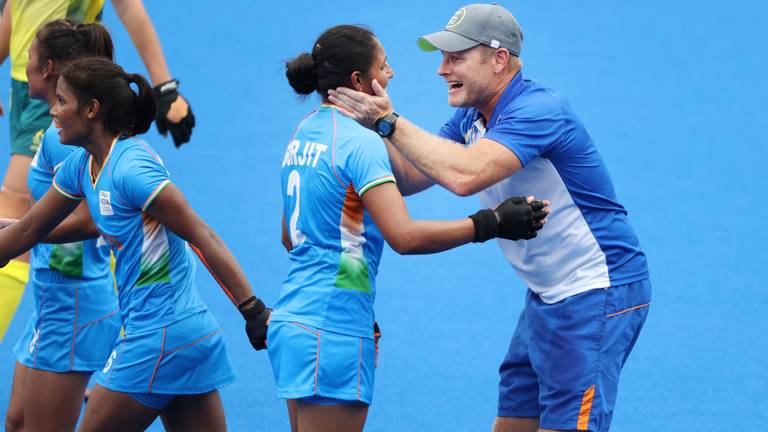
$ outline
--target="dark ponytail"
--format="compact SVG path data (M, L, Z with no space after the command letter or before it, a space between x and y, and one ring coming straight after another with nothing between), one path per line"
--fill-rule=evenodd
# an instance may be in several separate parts
M307 95L317 90L317 79L315 71L315 65L313 57L308 53L305 52L300 54L295 58L286 63L286 76L291 86L298 94Z
M67 62L82 57L102 57L113 60L114 49L111 37L105 27L98 23L92 23L86 24L68 19L57 19L46 24L36 33L35 38L39 45L39 56L37 60L41 69L49 59L62 65Z
M147 133L156 115L156 103L151 85L142 75L133 73L128 75L130 83L134 83L137 87L138 91L135 95L136 114L134 122L132 135Z
M373 65L378 44L374 34L370 30L354 25L341 25L330 28L321 34L315 43L311 54L304 52L286 63L286 76L292 88L299 94L305 95L317 90L325 99L329 89L334 89L341 86L351 86L351 74L356 71L367 73Z
M67 64L62 71L61 77L72 90L81 106L92 100L97 100L100 104L100 109L97 117L108 131L120 135L133 135L146 133L155 117L156 104L150 85L144 77L138 74L128 74L118 65L106 59L92 57L75 60ZM134 92L130 85L135 84L139 92Z

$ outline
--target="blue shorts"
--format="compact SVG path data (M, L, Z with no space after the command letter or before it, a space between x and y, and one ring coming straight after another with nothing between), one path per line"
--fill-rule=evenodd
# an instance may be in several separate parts
M528 417L539 418L542 429L608 431L615 404L620 372L640 333L649 309L651 286L648 279L624 285L587 291L553 304L546 304L530 290L506 356L500 368L499 400L498 417Z
M14 353L19 363L34 369L56 372L91 372L102 368L109 355L120 332L120 318L117 299L114 289L114 283L111 276L91 281L66 277L57 272L43 270L34 273L30 282L35 298L35 307L24 332L14 348Z
M373 339L340 334L293 322L271 322L268 331L268 351L276 383L279 398L290 399L302 399L306 402L325 405L355 402L371 405L374 381L375 346Z
M198 394L212 391L235 381L237 377L228 357L220 326L209 311L205 310L158 329L138 333L128 334L118 340L117 344L102 370L95 375L98 384L112 391L131 393L186 394Z
M172 394L144 393L128 393L132 398L143 405L157 410L164 410L172 401L176 396Z

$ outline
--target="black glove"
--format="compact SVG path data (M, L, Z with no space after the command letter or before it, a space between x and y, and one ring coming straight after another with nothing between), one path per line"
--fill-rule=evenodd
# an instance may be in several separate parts
M167 115L173 103L177 100L180 95L177 90L179 86L179 81L174 79L156 86L152 89L157 103L155 122L159 133L166 137L169 130L177 148L190 140L192 130L195 125L195 118L190 105L187 113L178 123L172 123L167 119Z
M544 202L536 200L528 203L525 197L512 197L499 204L494 210L484 209L470 216L475 226L474 242L482 242L497 237L512 240L531 239L537 236L536 232L543 227L541 220L545 218L547 214L544 210Z
M257 350L265 349L267 345L267 340L268 321L273 309L266 308L263 302L255 296L252 296L239 305L238 308L246 321L246 332L249 338L251 345Z

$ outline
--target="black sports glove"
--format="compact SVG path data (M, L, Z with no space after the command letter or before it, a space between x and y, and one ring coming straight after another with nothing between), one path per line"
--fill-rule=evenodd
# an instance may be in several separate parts
M537 236L536 232L543 227L541 220L545 218L547 214L544 210L544 202L537 200L528 203L526 197L512 197L499 204L494 210L484 209L470 216L475 225L474 242L483 242L492 238L497 237L512 240L531 239Z
M155 122L159 133L166 137L169 130L177 148L190 140L192 130L195 125L195 118L190 105L186 115L177 123L173 123L167 119L167 115L173 103L177 100L180 95L177 90L180 84L178 80L174 79L156 86L152 89L157 103Z
M249 338L251 345L257 350L265 349L267 345L267 339L268 321L273 309L266 308L263 302L255 296L252 296L239 305L238 308L246 321L246 332Z
M536 232L543 227L541 220L545 218L547 214L544 210L544 202L537 200L528 203L526 197L511 197L506 200L496 207L495 211L499 220L498 237L511 240L531 239L537 236Z

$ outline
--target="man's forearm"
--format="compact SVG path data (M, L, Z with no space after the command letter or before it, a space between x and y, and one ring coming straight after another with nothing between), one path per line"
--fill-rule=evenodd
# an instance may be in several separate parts
M401 154L399 150L395 147L387 140L385 140L390 160L397 184L397 186L403 196L411 195L422 191L434 185L435 181L421 172Z
M476 174L483 169L470 157L468 148L463 145L431 134L421 129L401 116L397 122L395 132L389 139L392 145L419 171L437 183L456 194L466 196L476 192Z

